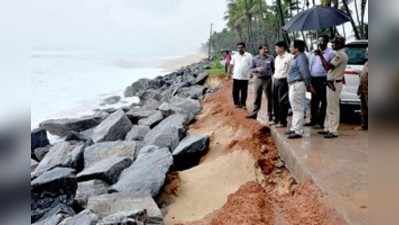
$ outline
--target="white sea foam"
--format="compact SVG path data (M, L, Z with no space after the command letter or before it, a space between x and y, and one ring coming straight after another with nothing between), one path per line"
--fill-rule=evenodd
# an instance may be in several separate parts
M113 105L99 106L101 100L107 97L116 95L123 96L124 89L133 82L141 78L153 78L167 72L159 68L160 61L156 59L142 59L129 55L118 55L106 56L87 52L80 54L78 52L52 51L35 51L30 59L32 96L31 97L31 128L36 128L41 121L52 118L69 118L78 117L83 115L92 114L94 109L99 108L119 107L139 101L136 97L130 98L124 98L117 104ZM127 62L132 66L126 66ZM120 62L125 62L122 66Z

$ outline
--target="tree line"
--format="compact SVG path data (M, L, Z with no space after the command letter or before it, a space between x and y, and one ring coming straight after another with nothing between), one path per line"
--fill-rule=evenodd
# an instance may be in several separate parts
M365 21L366 8L368 3L367 0L323 0L316 2L316 0L274 0L270 1L264 0L227 0L227 10L224 18L227 23L227 27L221 31L212 33L207 43L203 47L211 46L213 53L217 53L221 50L230 49L235 46L236 42L242 41L246 42L249 51L255 53L258 45L265 44L270 47L279 40L284 40L289 43L293 39L297 38L315 40L318 34L326 34L333 36L338 33L343 36L347 36L352 31L355 39L368 39L368 25ZM334 7L342 10L350 16L351 31L342 26L341 30L337 28L325 29L317 31L298 32L286 33L281 29L285 24L288 21L298 13L318 5L329 7Z

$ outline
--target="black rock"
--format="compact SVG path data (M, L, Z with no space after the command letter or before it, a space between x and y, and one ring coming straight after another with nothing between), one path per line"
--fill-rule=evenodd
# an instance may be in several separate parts
M172 115L170 114L178 113L182 114L186 116L189 122L193 120L194 120L195 117L202 109L200 102L197 100L175 96L173 97L172 97L168 103L163 103L159 108L160 112L161 110L165 116Z
M82 142L86 144L88 146L94 144L93 140L88 136L83 133L79 133L74 131L72 131L65 137L65 141L78 142Z
M96 127L93 131L92 138L94 142L114 141L119 140L123 140L128 132L129 132L132 126L132 124L128 118L125 114L123 110L119 110L114 113L110 115Z
M153 196L157 196L160 190L164 183L166 175L170 167L173 163L173 158L170 152L167 148L160 148L156 146L144 146L141 150L135 162L128 168L123 171L119 178L119 181L110 188L109 192L119 192L135 194L150 194Z
M115 156L126 157L134 161L138 147L137 142L127 141L119 141L115 142L106 142L98 143L88 147L84 151L84 165L86 169L91 166L97 162L110 157Z
M162 98L162 96L160 92L160 89L147 89L149 90L144 90L139 96L140 102L144 102L150 99L154 99L160 101Z
M173 152L174 162L174 168L178 170L183 170L191 168L199 164L201 157L205 154L208 149L209 141L209 135L189 135L182 140Z
M78 181L84 181L96 179L100 179L105 181L110 184L114 184L118 179L119 176L122 171L131 165L132 160L126 157L114 156L107 158L97 162L90 166L86 168L80 173L77 176Z
M205 86L197 85L193 85L195 86L181 88L177 93L176 95L180 97L187 98L198 99L202 99L202 98L205 93L207 88Z
M93 116L85 116L80 118L70 119L55 119L47 120L41 123L40 122L40 127L46 130L50 133L54 135L60 136L62 137L67 135L72 131L80 132L91 128L96 126L102 122L103 118L95 115L91 115Z
M138 96L146 90L151 89L157 89L162 87L163 83L162 79L156 79L152 80L143 78L145 79L140 79L132 84L131 86L127 87L124 93L125 98L126 97L129 97Z
M101 218L113 215L117 213L133 211L137 212L143 210L147 211L148 218L147 225L163 225L163 217L161 212L157 205L154 201L151 195L138 196L134 194L128 193L114 193L112 194L108 194L92 197L88 200L87 208L91 210Z
M39 163L35 160L33 159L31 159L31 173L36 169Z
M185 126L187 119L185 115L179 114L175 114L168 117L147 133L144 139L144 145L155 145L161 147L168 147L171 151L175 149L180 141L185 135L186 130Z
M127 117L131 120L132 123L137 124L139 120L150 117L150 116L155 114L156 113L160 111L156 110L150 110L142 108L132 108L126 113Z
M156 111L155 113L146 118L141 119L138 121L138 125L145 126L147 126L151 128L155 127L159 122L163 120L164 117L161 111Z
M82 167L83 163L83 151L86 145L82 144L72 144L68 142L60 142L53 146L40 162L36 169L34 171L33 176L37 177L49 170L56 167L70 167L74 168L78 170Z
M145 136L150 130L151 129L147 126L144 126L136 125L132 127L132 128L126 136L125 140L128 141L143 141Z
M49 151L52 146L50 145L48 145L44 147L35 148L33 151L34 156L36 157L33 157L39 161L41 161Z
M36 221L45 214L51 211L55 206L60 205L72 206L77 187L77 181L73 169L58 167L46 172L31 182L31 219L34 223Z
M46 130L41 128L38 128L31 131L31 147L32 155L34 155L33 152L33 150L40 147L44 147L50 144L48 139Z
M42 216L38 222L34 223L34 225L57 225L66 218L68 218L75 215L75 213L72 208L66 205L62 204L57 204L57 205Z
M98 216L91 211L89 210L85 210L72 217L67 218L62 221L59 225L96 225L99 219Z
M78 183L78 187L76 192L75 201L82 208L86 208L87 204L87 201L89 197L105 194L108 192L109 184L102 180L89 180L91 181L80 182Z
M203 85L206 81L209 75L209 73L207 72L203 72L199 74L198 75L195 80L194 84L196 84Z

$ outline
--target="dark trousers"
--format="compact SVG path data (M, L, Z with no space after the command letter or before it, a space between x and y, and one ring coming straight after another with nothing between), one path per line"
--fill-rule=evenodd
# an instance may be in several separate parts
M274 79L273 84L273 100L275 121L276 123L280 123L284 125L287 125L287 119L289 106L288 91L288 86L287 79L283 78L284 79Z
M232 92L234 104L237 106L241 106L242 107L246 106L247 95L248 91L248 80L241 80L233 79L233 87Z
M368 95L362 94L360 95L361 105L361 122L362 128L367 129L368 129Z
M253 114L257 114L259 111L261 107L263 93L264 93L267 99L267 107L269 120L271 120L273 115L273 108L272 87L272 78L270 77L260 78L256 77L254 80L255 97L253 105L254 106L253 113Z
M312 77L311 80L312 85L314 88L316 93L312 93L311 102L310 101L311 111L311 124L323 126L326 115L327 100L326 99L326 77Z

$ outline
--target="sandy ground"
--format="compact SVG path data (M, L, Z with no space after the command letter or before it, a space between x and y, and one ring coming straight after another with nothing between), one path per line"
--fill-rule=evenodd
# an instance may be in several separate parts
M247 111L235 109L231 101L231 81L222 81L223 87L219 91L207 97L204 101L204 109L190 129L190 133L206 133L210 135L210 146L208 154L202 158L200 165L189 170L179 172L169 176L161 201L165 215L165 221L167 225L290 225L344 225L341 219L337 217L334 211L325 206L322 193L310 183L298 185L281 163L269 130L255 120L246 119Z
M197 54L193 54L185 56L168 59L164 60L161 64L161 68L165 70L166 71L174 71L179 69L182 67L201 61L203 59L207 58L207 55L204 53L195 53Z

